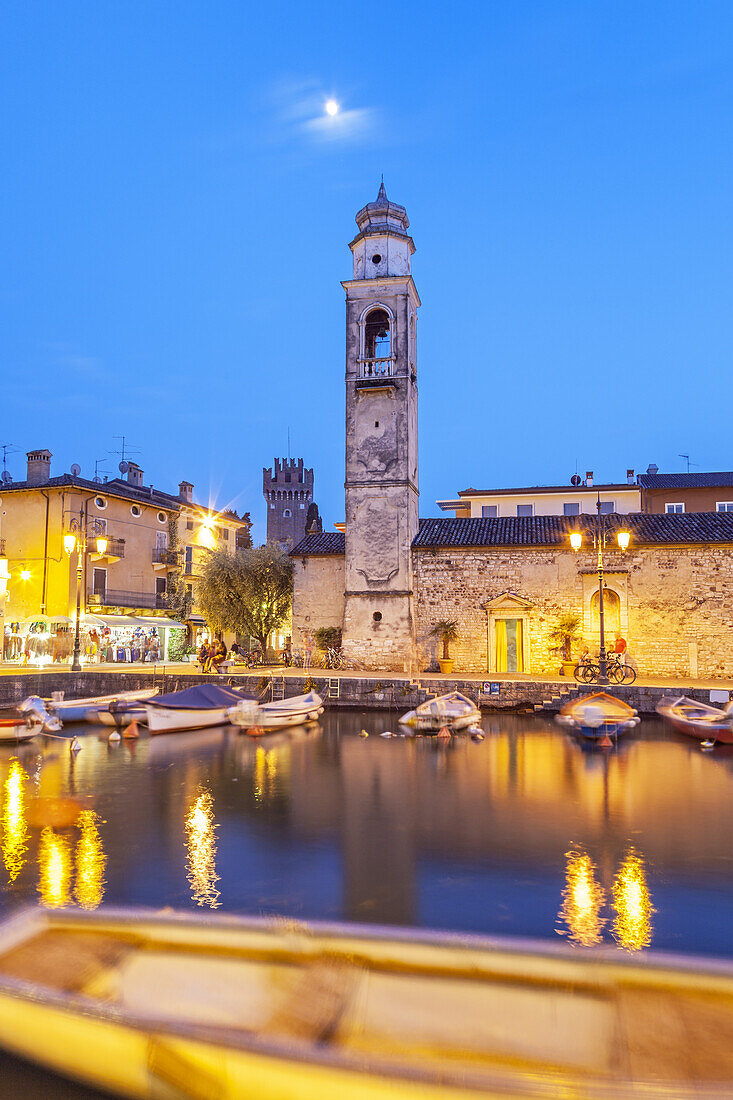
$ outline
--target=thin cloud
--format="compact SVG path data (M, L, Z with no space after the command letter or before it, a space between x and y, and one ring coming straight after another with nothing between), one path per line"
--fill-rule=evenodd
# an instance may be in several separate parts
M287 80L279 82L271 93L280 135L286 137L300 136L321 143L332 143L365 140L376 130L379 115L375 108L366 106L351 107L344 101L346 96L326 91L320 83L313 80ZM326 102L334 99L339 105L339 110L334 116L326 113Z

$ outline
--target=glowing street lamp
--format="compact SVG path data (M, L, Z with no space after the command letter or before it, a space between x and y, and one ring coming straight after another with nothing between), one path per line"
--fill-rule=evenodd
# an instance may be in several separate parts
M601 512L600 492L598 493L596 506L597 512L595 529L593 533L593 541L598 553L597 569L599 580L599 622L600 634L598 683L605 686L609 684L607 672L607 657L605 643L604 601L603 573L604 569L603 560L603 551L606 547L606 540L605 517ZM617 532L617 540L619 548L625 552L628 548L630 540L630 534L628 530L622 529ZM582 533L578 530L570 532L569 538L571 547L577 553L582 547Z
M76 615L74 647L71 670L77 672L81 671L80 644L81 596L83 565L87 549L87 520L85 510L87 504L81 503L78 518L72 518L68 530L63 536L63 544L65 552L69 556L76 551L77 557ZM98 532L101 525L95 522L91 536L96 538L96 549L98 554L102 555L106 552L108 545L108 538L103 534L95 535L94 526Z

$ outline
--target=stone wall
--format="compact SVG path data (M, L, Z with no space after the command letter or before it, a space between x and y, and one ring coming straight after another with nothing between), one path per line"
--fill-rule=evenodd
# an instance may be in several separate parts
M414 550L417 638L427 659L437 654L437 644L429 632L438 619L457 619L461 637L453 649L456 673L487 671L487 613L483 605L512 592L526 605L526 673L545 674L558 672L558 656L550 651L550 634L562 613L577 613L583 621L583 634L593 653L598 651L598 632L592 604L597 588L593 551L578 554L558 549L470 549ZM639 548L622 556L618 551L607 554L608 585L618 598L621 631L628 641L630 659L641 675L723 677L733 672L733 554L728 546L694 546ZM607 625L607 644L613 643L613 628Z
M292 628L293 646L300 647L303 643L303 636L306 631L312 632L320 627L336 626L342 628L344 615L345 557L338 555L311 556L305 559L294 558L294 595Z

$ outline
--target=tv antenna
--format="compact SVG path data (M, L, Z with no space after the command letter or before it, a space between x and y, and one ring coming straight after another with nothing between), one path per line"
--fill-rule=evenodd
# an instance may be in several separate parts
M95 459L95 471L93 481L98 484L102 483L102 479L99 475L100 464L106 462L106 459ZM103 469L104 472L104 466Z
M2 479L3 483L8 484L12 481L12 476L7 469L7 458L8 454L17 453L19 449L11 443L4 443L0 445L2 448L3 455L2 464Z
M287 432L287 450L288 462L290 462L291 454L290 428L288 425Z
M699 464L691 462L689 454L680 454L679 456L686 460L687 470L688 474L690 471L690 466L698 466Z
M140 454L140 449L126 446L126 437L123 435L115 435L113 438L122 440L121 450L113 451L109 452L110 454L119 455L121 460L118 465L118 469L123 476L129 469L129 463L127 460L126 455Z

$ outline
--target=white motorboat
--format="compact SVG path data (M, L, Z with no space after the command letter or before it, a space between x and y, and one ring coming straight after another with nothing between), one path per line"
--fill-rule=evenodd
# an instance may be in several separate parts
M242 700L230 711L229 721L243 729L253 732L266 732L271 730L297 726L316 720L324 711L322 698L316 693L312 691L306 694L259 705L255 700Z
M459 692L455 691L426 701L399 719L400 724L419 732L431 733L446 728L451 731L459 731L481 723L481 712L471 700Z
M145 704L148 727L151 735L201 729L230 723L231 711L246 698L241 691L213 683L204 683L184 690L153 698Z
M121 692L102 696L57 701L53 700L46 704L50 712L66 723L79 721L96 720L93 716L108 708L113 703L126 703L146 701L156 695L158 689L149 687L142 689Z

